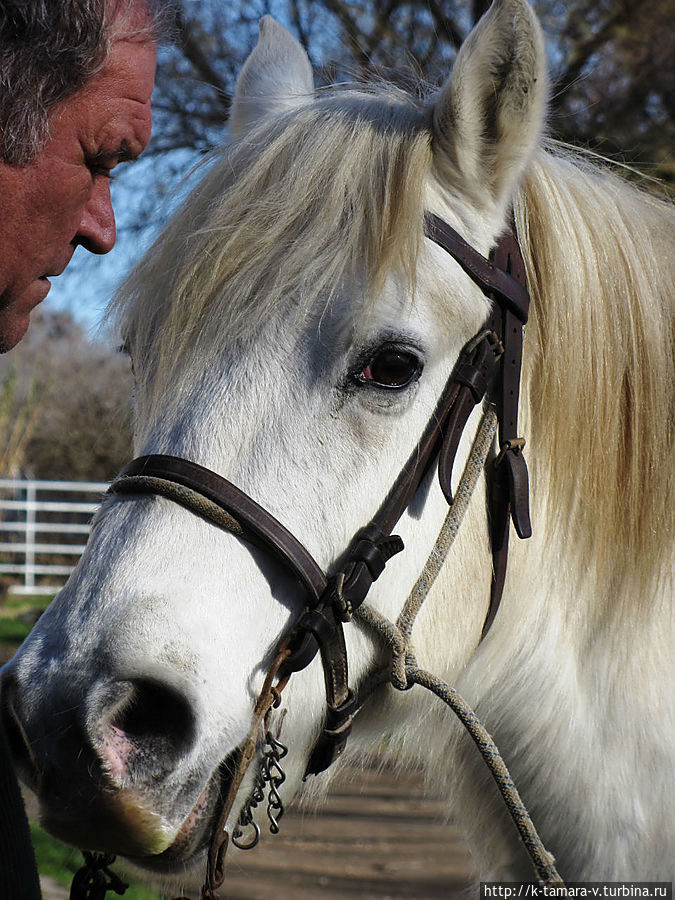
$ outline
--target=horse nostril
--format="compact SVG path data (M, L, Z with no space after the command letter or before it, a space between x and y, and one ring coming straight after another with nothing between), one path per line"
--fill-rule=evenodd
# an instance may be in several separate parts
M188 751L194 742L196 734L196 720L188 699L175 687L147 678L136 678L115 684L121 692L114 707L110 707L104 721L102 756L110 773L119 777L132 777L142 774L158 774L172 768L176 761Z

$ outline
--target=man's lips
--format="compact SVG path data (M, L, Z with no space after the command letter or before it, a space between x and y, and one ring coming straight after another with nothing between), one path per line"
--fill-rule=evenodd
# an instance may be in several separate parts
M38 278L37 281L41 285L44 292L39 302L45 298L51 289L51 279L60 275L61 275L65 268L65 267L55 271L46 273Z
M48 282L52 278L60 276L63 273L64 269L60 269L59 271L49 272L45 273L44 275L40 276L39 280Z
M51 283L46 276L42 276L35 281L28 291L26 291L21 299L24 304L28 303L28 308L32 309L44 300L48 294L51 288Z
M49 269L40 276L39 280L48 280L52 278L60 276L64 272L68 265L72 256L72 254L62 262L57 261L54 265L54 267Z

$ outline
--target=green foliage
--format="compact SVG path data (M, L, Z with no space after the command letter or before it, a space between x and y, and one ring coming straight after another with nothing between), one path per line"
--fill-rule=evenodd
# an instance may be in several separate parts
M16 648L28 635L37 619L51 601L51 597L42 595L13 595L9 594L0 600L0 661L8 658L12 655Z
M31 834L37 860L39 874L48 876L60 884L69 886L73 876L83 863L82 855L73 848L63 844L48 835L35 824L31 823ZM159 892L145 885L134 882L121 872L117 864L112 868L130 885L124 895L125 900L159 900L160 896Z
M27 637L33 625L22 620L5 616L0 613L0 644L19 644Z

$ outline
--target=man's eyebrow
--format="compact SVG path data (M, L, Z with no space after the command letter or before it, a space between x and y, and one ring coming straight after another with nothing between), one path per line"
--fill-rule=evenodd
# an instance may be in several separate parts
M133 152L127 141L124 138L117 149L109 151L100 151L94 154L90 157L90 161L100 164L116 164L126 162L132 162L139 158L139 153Z

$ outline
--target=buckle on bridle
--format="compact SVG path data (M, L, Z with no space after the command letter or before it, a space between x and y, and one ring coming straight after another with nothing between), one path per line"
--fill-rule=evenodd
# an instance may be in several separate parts
M506 455L509 451L520 452L525 446L527 441L523 438L514 438L505 441L502 445L498 454L494 462L495 467L498 467L503 461Z
M492 328L487 328L480 332L470 341L464 346L464 353L469 357L483 340L487 340L496 358L499 358L504 352L504 346L497 333Z
M349 598L345 597L343 591L345 580L345 572L338 572L331 578L329 583L330 595L330 601L335 608L339 618L344 623L351 621L354 611L353 606Z

